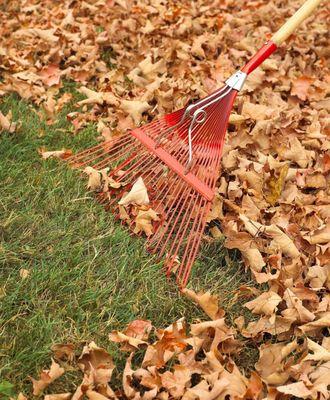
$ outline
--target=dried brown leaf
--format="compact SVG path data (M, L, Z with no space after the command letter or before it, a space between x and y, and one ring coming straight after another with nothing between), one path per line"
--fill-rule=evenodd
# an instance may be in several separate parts
M139 177L135 183L133 185L130 191L122 197L122 199L117 203L120 205L125 206L129 204L144 205L148 205L149 203L149 198L148 194L147 189L142 178L143 177Z
M59 150L53 151L48 151L44 148L40 148L38 151L42 158L43 159L53 158L66 159L72 156L72 150L66 149Z
M51 366L49 370L43 370L40 374L40 378L37 380L33 378L31 378L31 379L33 386L33 395L37 396L41 394L49 385L64 374L65 370L58 364L53 360Z
M219 301L218 296L213 295L209 292L204 292L206 293L201 292L197 293L190 289L184 288L182 292L189 298L196 302L212 320L216 320L224 316L224 312L219 306Z

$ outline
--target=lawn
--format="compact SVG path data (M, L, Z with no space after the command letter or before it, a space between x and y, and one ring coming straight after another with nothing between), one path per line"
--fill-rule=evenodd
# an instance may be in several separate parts
M39 110L12 94L2 99L0 110L5 114L12 109L14 121L20 120L21 125L16 133L2 132L0 142L0 179L1 183L0 206L0 265L1 271L0 294L0 382L5 380L14 384L14 392L30 389L29 375L35 376L40 369L49 365L51 344L69 342L79 345L92 340L110 350L117 363L122 364L123 360L116 347L108 341L107 336L112 329L121 329L130 321L137 318L149 319L158 327L164 327L184 315L188 321L203 317L201 311L190 301L182 296L173 282L168 282L161 270L161 263L145 251L142 238L133 237L94 201L93 195L86 190L86 180L81 178L78 172L55 160L42 160L37 150L43 146L50 150L56 150L65 147L76 151L96 143L96 126L91 124L78 134L73 135L70 121L65 118L68 112L76 110L71 103L62 111L53 125L47 125L38 114ZM195 266L189 285L195 289L209 290L220 295L221 301L226 310L228 319L232 320L242 312L241 306L233 303L233 295L239 286L250 281L250 275L244 272L237 253L225 250L221 242L213 242L204 246L200 257ZM67 391L73 383L76 372L72 371L52 386L54 392L63 385ZM252 366L254 361L248 350L240 356L246 359L246 368ZM21 268L29 271L28 278L22 279L20 275ZM80 95L71 87L75 99Z

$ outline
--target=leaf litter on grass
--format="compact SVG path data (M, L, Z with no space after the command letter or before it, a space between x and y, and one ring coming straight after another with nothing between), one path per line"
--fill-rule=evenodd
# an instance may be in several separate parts
M128 357L123 380L124 395L129 398L223 398L263 398L267 392L269 398L328 398L329 375L330 283L330 207L329 73L326 36L328 5L324 3L312 18L289 39L287 44L250 76L236 103L223 155L221 175L214 206L208 219L225 234L225 247L240 250L246 267L251 271L260 288L251 292L246 307L258 318L246 323L242 315L231 328L222 317L199 327L192 326L186 338L183 320L159 334L156 342L147 345L148 362L135 371ZM284 4L278 0L251 3L245 0L237 4L231 0L216 2L201 0L194 2L106 0L61 3L44 1L42 8L36 0L12 1L1 7L1 66L4 72L0 86L1 95L14 92L42 107L48 124L55 123L57 113L71 98L70 93L60 93L65 81L74 81L85 97L67 117L77 134L89 122L96 122L101 139L107 139L158 115L183 107L190 99L202 97L212 92L236 69L243 65L268 37L296 10L300 2L294 1ZM158 215L152 215L152 204L136 204L120 205L121 216L138 233L153 234ZM244 377L230 357L240 349L239 340L244 347L253 342L259 346L259 360L250 378ZM84 382L74 398L84 394L93 399L115 396L107 386L99 390L93 374L85 371ZM107 171L89 171L89 189L106 192L117 184L107 180ZM1 129L15 134L17 120L13 122L10 113L1 115ZM208 295L190 295L213 318L215 312L213 298L209 299L214 309L206 309ZM158 365L177 357L172 369L160 372ZM235 296L240 302L244 297L245 290ZM185 371L185 363L192 365L191 370ZM125 332L116 339L131 336Z
M188 326L183 317L164 329L156 329L150 321L140 320L131 321L123 332L114 330L109 336L110 341L120 344L120 350L126 353L126 364L122 374L122 387L113 387L111 381L115 366L109 353L92 342L84 347L79 357L73 357L74 348L66 344L58 344L53 348L57 363L53 359L51 369L42 371L38 380L32 378L34 395L41 394L44 389L63 374L65 369L79 368L83 374L82 382L72 393L48 394L45 399L66 399L81 400L86 397L91 400L148 399L179 399L190 400L219 399L287 399L289 395L305 399L327 399L329 395L329 376L328 371L330 359L330 342L328 337L324 337L320 344L308 338L291 338L287 341L261 344L255 371L248 377L240 370L233 358L238 355L246 344L247 339L237 337L238 329L230 326L226 323L224 310L219 307L217 296L206 293L197 293L187 288L183 293L201 306L211 320L197 321ZM274 315L274 310L282 299L265 297L254 301L254 312ZM141 355L142 350L143 358L135 359L137 352ZM252 308L252 301L246 305Z

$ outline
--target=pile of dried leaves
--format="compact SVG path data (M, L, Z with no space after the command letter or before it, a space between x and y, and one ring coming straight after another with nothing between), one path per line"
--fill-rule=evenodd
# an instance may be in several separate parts
M241 250L245 264L263 290L244 288L237 296L237 301L248 298L247 306L259 319L248 324L239 316L234 327L228 327L222 319L212 315L215 321L192 325L187 338L182 320L164 331L156 331L158 340L149 346L144 332L136 333L135 328L111 337L133 347L147 346L147 352L141 368L133 371L130 356L124 374L123 389L127 398L171 398L198 399L224 398L228 394L233 398L260 398L268 391L268 399L279 399L283 394L305 398L328 398L330 351L329 331L330 325L330 200L329 80L327 34L329 10L325 3L288 42L250 76L236 103L225 148L217 197L209 218L214 236L219 236L219 223L226 238L225 246ZM219 0L175 1L159 0L17 1L13 0L1 6L0 65L3 72L0 88L1 95L14 91L44 108L49 125L56 120L56 114L73 96L61 90L64 80L74 80L86 99L77 102L77 110L68 115L76 133L89 122L97 122L98 132L105 139L156 116L180 108L190 100L208 94L221 85L225 78L244 63L299 5L300 1L247 1ZM79 362L85 373L84 382L73 399L80 399L82 392L95 399L115 397L106 383L111 374L112 366L104 351L91 346L85 349ZM230 358L231 353L239 351L236 332L248 341L261 344L267 338L271 340L260 345L260 358L250 379L244 377ZM1 129L15 131L10 114L0 114ZM172 368L164 372L163 367L174 357ZM45 379L52 380L53 372L44 372ZM63 149L57 155L66 157L70 151Z
M163 329L155 329L150 321L138 320L131 322L123 332L117 331L110 333L109 340L120 344L121 351L128 352L125 369L122 374L122 389L111 388L111 380L115 366L109 353L92 342L84 347L80 356L76 358L74 346L67 344L59 344L52 347L54 357L50 369L42 371L38 379L31 378L33 385L33 395L38 396L54 381L63 375L66 370L79 369L83 372L82 382L73 393L47 394L44 400L81 400L86 396L89 400L130 399L140 400L157 399L161 400L174 399L194 400L231 399L287 399L295 396L299 398L329 399L330 338L324 338L321 344L308 338L292 338L287 342L263 344L260 348L260 357L255 370L248 379L239 369L233 360L245 343L235 338L237 331L226 324L223 310L218 307L217 297L208 293L198 294L186 288L185 293L200 305L211 319L207 321L191 324L188 331L184 318ZM265 302L261 301L257 307L266 309ZM17 400L27 400L24 395L20 394ZM143 358L141 363L141 351L143 351Z

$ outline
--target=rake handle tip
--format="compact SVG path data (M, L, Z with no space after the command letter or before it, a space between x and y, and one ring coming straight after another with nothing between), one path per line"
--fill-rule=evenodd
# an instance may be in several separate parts
M272 37L270 41L266 42L261 48L241 70L248 75L255 69L277 49L293 32L305 19L311 15L316 8L323 0L307 0L285 23Z
M278 46L280 46L302 23L305 19L309 17L323 0L307 0L285 23L272 37L271 40Z

